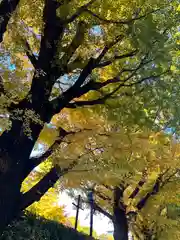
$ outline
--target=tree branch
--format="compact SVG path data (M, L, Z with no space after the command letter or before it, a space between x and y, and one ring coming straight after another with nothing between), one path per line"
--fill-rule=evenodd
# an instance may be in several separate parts
M90 149L89 151L83 154L78 156L77 159L76 159L69 164L69 166L63 169L62 169L58 166L54 166L40 181L27 192L21 195L21 205L20 210L23 210L35 202L40 200L43 195L56 183L59 178L69 172L78 164L78 160L83 156L89 153L94 151L94 149L92 150ZM59 175L58 173L59 171Z
M77 26L76 34L75 35L64 56L63 55L62 61L63 65L67 65L69 61L75 52L82 43L83 43L84 39L85 32L86 28L86 23L84 21L80 21Z
M113 56L115 57L111 60L108 60L98 64L96 67L99 68L101 68L109 65L113 63L114 61L123 59L129 57L135 56L135 55L137 52L137 50L133 50L135 51L132 51L128 53L123 54L119 56Z
M56 8L58 8L63 5L66 4L70 3L72 0L61 0L60 2L56 1L55 0L56 4Z
M0 77L0 94L4 94L5 96L6 93L4 87L3 79L1 75Z
M40 164L48 159L55 151L59 146L63 140L67 135L74 134L81 132L83 130L76 131L78 132L74 132L72 131L68 132L62 128L59 128L59 136L55 142L51 145L45 153L38 157L34 157L29 159L29 162L27 168L26 166L26 171L24 171L24 179L29 175L32 170ZM80 156L76 159L78 159L83 156ZM84 129L87 130L92 130L90 129Z
M109 84L114 83L118 83L120 81L120 77L118 76L115 77L111 79L109 79L104 82L95 82L92 80L91 80L86 84L77 90L76 95L77 98L81 96L89 91L94 90L98 90L102 88L103 87L107 86ZM127 81L143 66L144 66L152 61L153 60L151 60L144 62L146 55L141 61L137 67L133 69L127 69L125 68L120 71L120 75L121 74L125 72L131 72L130 76L125 79L122 83L125 84L123 83ZM72 103L70 103L66 105L66 107L75 108L76 106ZM94 103L96 104L100 103L104 103L104 99L99 101L99 99Z
M40 200L43 195L56 183L59 178L65 174L64 172L61 172L59 175L56 167L53 167L40 181L27 192L23 194L22 193L21 202L21 209L19 210L23 210L25 209L29 206L35 202Z
M150 197L157 194L163 186L169 182L170 178L171 178L175 175L177 171L173 172L174 173L170 175L167 179L163 181L163 177L167 172L168 174L169 168L167 169L159 175L154 184L152 190L145 195L145 197L144 197L138 202L136 206L138 210L141 210L146 204Z
M101 54L95 59L94 60L94 68L99 68L107 66L111 64L116 60L125 58L129 56L132 56L133 52L135 55L135 51L118 56L113 56L115 57L111 59L103 62L101 64L100 62L101 60L105 55L113 46L124 38L124 36L123 35L119 35L117 36L116 36L115 40L106 44L104 48L102 50ZM78 57L77 59L75 59L72 63L68 65L66 71L68 72L69 70L73 69L73 65L74 63L78 63L79 61Z
M146 204L150 197L154 195L159 192L161 179L161 176L159 176L156 181L151 191L146 194L145 197L144 197L137 203L136 208L139 210L141 210Z
M71 103L71 102L66 105L67 108L74 108L86 106L92 106L98 104L104 104L106 100L113 96L121 87L130 87L134 85L140 84L146 81L147 80L154 80L158 78L164 74L169 72L169 70L166 71L157 75L153 75L148 77L143 78L135 82L129 84L125 84L135 73L137 69L132 73L132 74L120 83L118 87L116 87L113 91L101 98L95 99L97 100L81 101L76 101ZM120 79L117 77L113 78L101 83L97 83L96 87L96 90L99 89L111 83L115 83L119 82ZM95 90L95 89L89 89L91 90Z
M94 190L94 193L100 198L106 201L111 201L112 199L107 196L104 195L100 192L96 190Z
M116 36L115 40L106 44L106 45L99 56L95 59L94 58L90 59L90 60L86 66L83 70L80 76L73 86L73 88L77 88L81 86L84 82L87 76L91 73L93 69L97 67L100 62L107 52L116 44L124 38L124 36L123 35L120 35Z
M152 75L148 77L145 77L141 79L138 81L134 82L130 84L126 84L123 86L127 87L130 87L134 85L140 84L148 80L153 80L153 81L163 75L169 72L170 70L169 69L157 75Z
M52 67L54 63L57 52L58 42L60 42L63 36L65 26L62 22L56 15L56 2L52 0L45 0L45 4L43 13L44 29L41 40L40 47L39 56L37 61L36 68L33 78L30 90L26 98L28 102L31 100L31 106L37 114L39 114L43 122L49 122L52 116L51 112L48 108L49 97L50 97L54 83L55 83L56 79L51 72ZM46 111L41 110L45 107Z
M36 69L37 61L37 60L33 53L32 52L31 48L28 42L27 41L23 41L25 45L26 53L26 54L31 62L34 68Z
M28 170L31 171L37 166L41 163L45 161L46 159L52 155L52 154L58 147L66 135L67 136L69 134L73 134L70 132L66 132L63 128L59 128L59 134L58 138L44 154L39 157L35 157L30 159L30 162L31 168Z
M47 158L51 156L59 146L62 142L65 136L66 137L68 135L72 135L81 132L82 130L76 131L74 132L72 131L68 132L62 128L60 126L59 131L59 135L57 139L48 149L45 153L38 157L34 157L29 159L29 164L24 172L24 179L26 178L33 169L46 160L47 160ZM83 156L84 155L80 155L76 160L76 161ZM90 131L92 130L90 129L83 129L83 130ZM86 152L85 154L87 154Z
M94 2L98 0L92 0L90 1L86 4L85 4L78 9L75 14L73 14L70 18L65 20L64 22L67 23L71 23L72 22L78 17L85 11L86 11L88 7L94 3Z
M121 41L122 41L122 40L124 37L124 35L120 34L121 35L117 35L114 40L106 44L100 55L97 57L95 67L94 65L95 69L99 64L100 62L108 51L116 44Z
M29 206L35 202L39 201L44 194L52 187L54 186L58 179L70 171L77 163L77 161L75 161L70 164L69 165L67 168L61 169L57 166L54 166L42 179L27 192L23 193L21 197L21 202L20 209L21 211L25 209Z
M101 184L104 185L102 186L111 191L113 191L113 187L110 186L105 184Z
M80 101L73 103L69 103L65 106L68 108L76 108L79 104L79 106L83 106L83 104L93 105L96 104L103 104L107 98L111 97L114 92L120 89L120 87L126 86L123 84L126 82L135 75L135 74L139 69L152 61L152 60L145 61L145 60L147 56L145 55L140 62L136 68L132 69L123 69L120 71L120 75L121 74L125 72L132 72L128 77L121 82L120 86L116 89L112 93L108 94L102 98L96 99L98 100L86 101ZM98 90L112 83L118 83L120 80L119 76L116 76L115 78L109 79L104 82L95 82L92 80L90 81L85 85L78 89L78 91L76 91L76 96L77 98L81 96L91 90ZM107 51L107 47L105 47L104 50L103 55L102 53L100 58L99 56L99 62L104 55L104 52ZM94 63L95 66L97 66L97 61L96 64ZM76 104L77 102L77 106ZM112 44L111 45L112 47Z
M90 59L87 64L83 69L80 75L77 80L72 87L71 86L68 90L58 97L50 102L50 107L52 110L51 116L57 113L62 109L67 106L72 99L80 95L80 92L82 92L81 86L89 75L91 74L93 69L97 66L104 56L108 51L108 50L121 40L125 36L119 35L115 38L115 40L107 44L102 51L100 55L96 58L90 58Z
M113 221L113 216L109 213L103 209L98 205L95 203L94 204L94 210L100 212L101 213L108 218Z
M40 51L38 61L38 68L44 70L44 72L45 72L51 68L51 62L53 59L55 55L57 49L57 45L58 41L60 41L63 35L64 29L64 25L60 19L56 16L56 1L49 0L45 0L45 5L43 13L43 20L45 24L43 38L42 36L40 47Z
M102 23L109 24L129 24L137 20L139 20L146 17L151 14L156 12L160 10L161 9L156 9L149 12L143 15L135 17L135 18L123 20L109 20L102 17L98 15L92 11L88 9L86 9L82 10L87 12L92 16L96 18L102 22Z
M49 107L51 110L51 114L52 116L57 113L61 110L74 98L75 98L81 85L83 84L88 75L92 72L94 65L94 60L92 57L84 68L79 77L72 87L71 87L65 92L58 97L49 102L51 103L48 104L50 105Z
M0 4L0 42L4 41L3 40L3 36L5 32L10 18L13 13L16 9L18 5L20 0L2 0Z
M113 94L117 92L121 87L126 86L123 83L121 84L113 90L113 91L101 98L100 98L93 100L83 101L79 101L71 102L66 105L66 108L74 108L86 106L91 106L99 104L104 104L106 100L111 98ZM117 78L112 82L111 83L119 82L119 79ZM103 82L101 86L103 87L107 85L106 83L108 82ZM110 82L108 84L110 83L111 79L106 81Z
M179 169L174 171L172 172L174 173L170 174L167 178L166 177L164 181L162 181L161 186L162 189L166 184L168 184L172 178L173 177L178 173ZM170 169L167 169L167 173L168 171Z
M139 192L141 187L146 183L147 177L147 171L145 170L142 174L142 176L140 180L137 185L137 186L134 190L129 197L129 199L134 199L137 195Z
M82 21L81 20L78 24L77 28L76 33L71 43L68 47L64 55L61 60L61 64L60 66L56 66L52 68L52 72L56 78L59 78L62 73L62 71L67 72L68 72L68 63L74 54L75 52L78 48L83 42L84 40L84 36L86 28L86 23ZM72 63L73 65L73 62Z

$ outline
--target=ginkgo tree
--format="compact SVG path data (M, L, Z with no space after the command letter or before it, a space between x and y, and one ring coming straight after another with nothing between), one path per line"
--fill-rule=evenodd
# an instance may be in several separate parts
M94 125L88 124L92 129L99 121L99 126L109 118L118 117L122 125L127 124L130 115L137 120L137 114L147 115L144 119L150 119L151 124L157 113L159 125L164 118L173 121L175 108L173 107L166 111L173 99L176 107L178 102L175 94L171 94L171 90L179 88L176 71L178 46L177 35L178 6L178 1L156 1L150 0L144 1L102 0L79 1L73 0L63 0L59 1L49 0L28 1L20 0L2 0L0 4L0 11L1 21L0 25L1 57L0 99L1 119L0 154L0 232L2 232L7 224L23 210L43 196L56 182L63 175L74 168L83 154L87 156L87 152L91 153L92 149L85 144L85 136L90 145L93 145L92 137L86 134L88 129L81 128L82 115L77 108L85 108L85 122L92 121ZM32 170L53 154L57 153L57 149L64 150L65 161L62 163L55 160L52 166L39 182L26 192L21 192L22 183ZM41 157L31 157L32 150L41 142L46 130L54 134ZM128 102L131 106L128 114L113 111L118 105L122 109ZM66 142L66 137L79 135L83 132L86 133L77 141ZM54 130L48 125L57 119L60 119ZM4 64L9 58L14 67ZM103 137L102 127L96 135ZM67 110L73 109L76 121L72 120L74 115ZM69 153L65 151L67 145L72 148ZM137 121L137 124L145 124L146 121ZM103 167L103 164L96 162L96 166ZM80 141L84 143L81 154L81 147ZM104 124L104 128L108 129L108 124ZM173 122L176 128L178 123ZM164 86L168 87L164 91ZM102 150L97 148L97 152ZM92 130L96 131L97 127Z
M179 236L178 226L179 222L178 216L175 218L171 217L170 210L174 205L175 212L179 205L179 156L179 141L164 133L160 133L146 132L127 135L130 140L129 144L125 140L125 136L122 137L122 131L118 136L118 140L113 136L111 139L111 144L105 152L107 156L107 167L102 170L100 176L96 171L93 176L92 171L87 180L81 176L76 177L80 182L75 186L81 186L80 189L86 192L93 186L93 190L95 199L94 207L96 211L102 213L112 221L114 226L114 239L121 239L128 240L128 231L133 235L134 239L172 239L173 236ZM104 148L108 147L107 146L104 139Z

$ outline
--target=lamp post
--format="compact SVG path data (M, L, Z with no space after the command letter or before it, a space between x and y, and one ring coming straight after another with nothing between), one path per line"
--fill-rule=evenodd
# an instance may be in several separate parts
M92 238L93 234L93 221L94 207L94 197L93 190L91 190L88 194L88 199L90 206L90 235Z
M79 213L79 209L83 210L81 206L81 197L79 194L78 197L77 204L75 203L72 204L76 207L76 210L77 208L76 213L75 226L76 231L77 230L78 222Z

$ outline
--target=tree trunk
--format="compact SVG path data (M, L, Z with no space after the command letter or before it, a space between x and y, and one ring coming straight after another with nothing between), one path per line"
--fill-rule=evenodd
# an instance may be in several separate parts
M6 174L1 174L0 177L0 235L2 234L5 228L17 215L18 214L20 205L19 205L21 193L20 192L21 187L21 183L17 169L16 169L8 171Z
M0 137L0 236L7 225L16 217L19 212L20 208L21 189L21 185L25 177L24 174L25 170L29 167L29 157L34 145L35 141L31 139L25 134L22 122L15 119L12 123L11 130L4 132Z
M114 233L114 240L128 240L128 224L127 220L125 207L123 205L121 201L123 196L123 190L122 190L118 187L116 187L114 191L114 207L113 211L114 215L113 215Z

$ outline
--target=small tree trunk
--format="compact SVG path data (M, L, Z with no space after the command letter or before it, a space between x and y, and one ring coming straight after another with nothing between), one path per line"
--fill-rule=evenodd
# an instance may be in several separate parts
M114 191L114 214L113 218L114 230L114 240L128 240L128 225L125 208L121 205L123 205L121 201L121 200L123 196L123 190L119 189L121 188L116 187Z

